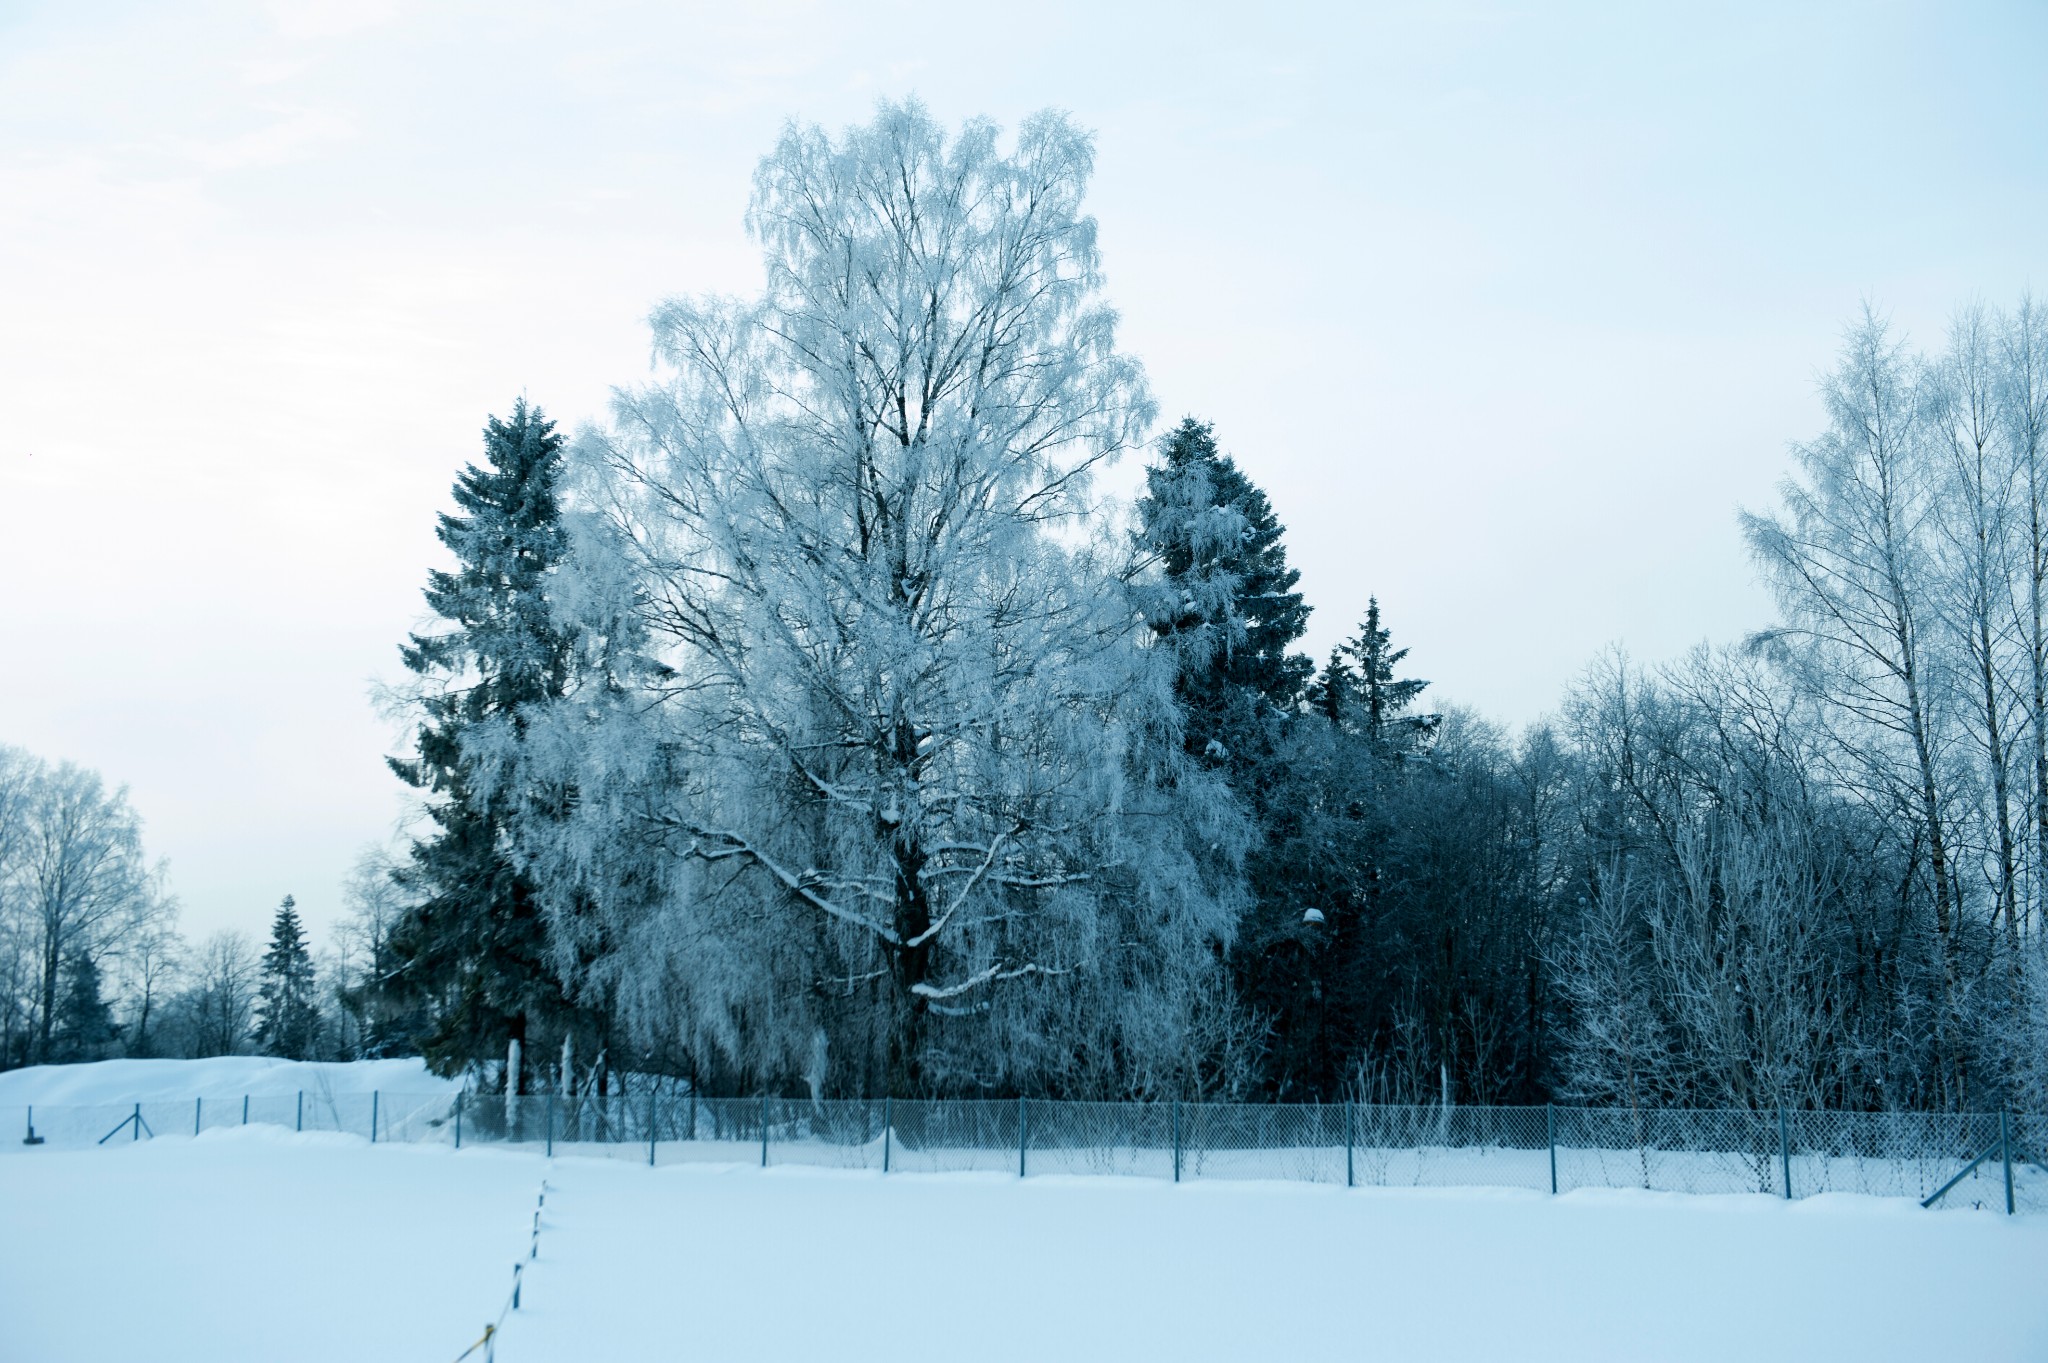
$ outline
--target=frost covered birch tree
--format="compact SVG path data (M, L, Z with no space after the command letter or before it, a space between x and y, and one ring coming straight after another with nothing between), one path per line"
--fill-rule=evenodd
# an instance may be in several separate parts
M1940 576L1930 549L1940 484L1931 454L1931 396L1923 371L1881 318L1869 314L1849 334L1838 368L1822 385L1831 424L1819 438L1794 448L1801 475L1782 484L1783 512L1742 518L1750 548L1780 604L1786 624L1771 634L1794 677L1810 688L1843 727L1839 752L1869 797L1904 813L1925 853L1925 886L1932 919L1931 954L1943 980L1942 1069L1958 1082L1962 910L1953 819L1954 682L1936 612Z
M763 251L767 285L758 297L671 300L652 318L661 381L619 397L614 428L581 448L580 591L615 605L645 660L628 684L572 697L528 743L528 760L547 750L575 812L547 829L558 913L569 890L600 906L581 928L611 945L596 973L654 1047L675 1044L747 1081L914 1094L936 1088L1161 1089L1175 1082L1237 909L1243 825L1221 783L1182 758L1170 650L1152 648L1128 580L1129 551L1090 502L1090 474L1141 441L1154 411L1138 364L1116 351L1092 220L1081 211L1093 146L1063 115L1030 117L1007 150L986 120L947 133L917 103L889 104L839 138L793 125L758 169L747 225Z

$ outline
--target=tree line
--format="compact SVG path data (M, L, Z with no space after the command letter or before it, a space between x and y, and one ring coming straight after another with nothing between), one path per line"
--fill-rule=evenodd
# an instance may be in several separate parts
M0 1068L116 1058L197 1057L257 1052L295 1059L346 1059L360 1052L359 978L372 956L360 924L373 921L388 875L381 867L358 874L355 912L340 936L346 947L317 966L292 896L276 909L269 947L260 953L245 933L227 929L191 945L178 928L179 903L169 890L166 866L148 861L142 845L142 823L124 788L109 789L99 774L72 763L51 764L19 748L0 746Z
M1514 733L1466 709L1432 709L1379 600L1360 589L1356 629L1320 663L1298 652L1309 614L1268 496L1196 417L1149 439L1157 415L1140 365L1118 350L1085 192L1093 146L1062 116L1034 116L1006 147L986 121L948 132L913 102L835 137L793 125L758 170L748 222L765 264L757 297L671 299L653 313L656 378L618 393L610 420L569 438L524 400L490 423L438 529L453 566L428 575L435 626L402 647L412 744L391 766L419 802L420 832L394 866L358 880L357 957L332 994L357 1054L423 1053L436 1070L519 1092L674 1077L708 1091L1936 1109L2048 1105L2048 983L2040 909L2048 889L2048 347L2036 306L1962 308L1937 352L1918 353L1874 314L1856 322L1823 386L1827 428L1798 446L1777 507L1740 521L1779 618L1747 638L1651 667L1616 652L1595 661L1547 719ZM1092 475L1124 454L1148 461L1134 505L1101 495Z

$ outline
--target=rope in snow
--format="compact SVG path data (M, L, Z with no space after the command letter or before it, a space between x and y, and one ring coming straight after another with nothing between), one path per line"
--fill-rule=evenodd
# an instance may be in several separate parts
M482 1336L455 1358L454 1363L462 1363L482 1349L485 1363L492 1363L495 1355L495 1336L502 1328L508 1314L519 1309L523 1272L526 1262L537 1259L541 1214L548 1186L544 1178L539 1190L531 1229L528 1260L515 1263L511 1290L496 1319L484 1326Z

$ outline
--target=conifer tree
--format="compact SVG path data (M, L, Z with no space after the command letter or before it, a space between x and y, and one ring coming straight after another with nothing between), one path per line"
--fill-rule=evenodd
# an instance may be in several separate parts
M1160 606L1151 613L1154 631L1173 641L1183 658L1177 690L1187 713L1186 741L1190 752L1242 768L1262 719L1293 709L1314 669L1310 659L1288 651L1305 630L1309 608L1295 589L1300 573L1288 565L1281 526L1266 496L1216 444L1212 425L1187 417L1162 441L1159 463L1147 469L1147 492L1139 505L1141 542L1156 555L1166 578Z
M1390 650L1390 631L1382 625L1376 597L1369 597L1368 609L1357 636L1339 647L1338 653L1355 665L1355 670L1337 671L1338 657L1333 655L1331 672L1325 675L1325 699L1347 682L1353 689L1351 712L1366 738L1384 751L1397 755L1414 751L1428 741L1440 724L1441 716L1433 714L1410 715L1406 712L1429 683L1424 680L1396 678L1394 669L1406 658L1409 649ZM1333 717L1344 718L1342 700L1334 702Z
M285 895L274 917L271 942L261 962L256 1036L259 1046L268 1054L291 1059L310 1059L317 1038L319 1017L315 1000L315 972L293 896Z
M53 1042L54 1058L71 1062L101 1059L119 1031L113 1020L111 1008L102 995L101 972L90 954L80 953L71 959L66 970L66 987L58 1005Z
M421 679L414 755L388 761L401 780L428 795L433 834L417 840L397 877L415 901L391 933L380 969L396 1012L417 1011L427 1019L418 1046L436 1073L455 1074L505 1055L508 1041L528 1042L533 1028L551 1030L575 1012L548 963L546 926L533 887L513 855L511 830L519 812L503 760L485 776L474 747L486 735L517 748L532 708L563 696L570 677L573 639L552 617L548 588L568 552L557 492L564 441L541 411L521 399L509 420L490 418L484 431L485 463L466 466L453 487L458 513L441 515L437 534L458 561L454 571L431 571L424 597L447 630L413 636L400 650L404 665Z

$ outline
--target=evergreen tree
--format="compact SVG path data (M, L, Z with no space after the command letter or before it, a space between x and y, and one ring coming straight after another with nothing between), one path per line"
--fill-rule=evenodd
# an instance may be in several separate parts
M1332 725L1343 726L1346 715L1355 701L1356 679L1346 658L1344 646L1340 644L1333 648L1325 667L1307 689L1307 698L1312 708L1322 714Z
M113 1020L111 1008L102 995L101 975L97 964L90 954L82 953L71 958L65 971L65 987L56 1012L53 1042L53 1059L70 1062L102 1059L120 1031Z
M1139 505L1141 542L1156 555L1166 578L1159 605L1151 613L1153 629L1182 653L1177 691L1186 711L1186 741L1190 753L1229 763L1242 775L1255 747L1263 747L1263 722L1295 708L1314 669L1310 659L1288 651L1305 630L1309 608L1295 589L1300 573L1288 565L1280 525L1266 496L1215 443L1212 425L1187 417L1162 441L1160 462L1147 469L1147 491Z
M1376 597L1369 597L1368 611L1357 636L1339 647L1323 685L1325 705L1339 722L1355 722L1368 740L1384 751L1398 756L1424 746L1442 721L1436 714L1407 715L1406 711L1429 683L1424 680L1396 678L1395 669L1406 657L1409 650L1389 648L1390 631L1382 625ZM1356 666L1338 673L1339 654ZM1332 698L1345 684L1351 688L1351 696Z
M493 763L488 780L475 751L479 742L518 746L533 708L564 696L570 677L573 639L552 617L548 589L568 550L557 496L564 441L541 411L520 400L509 421L491 418L484 431L485 463L465 466L452 491L459 513L441 515L437 535L458 561L455 571L432 571L424 597L449 630L412 636L400 651L405 666L422 679L414 756L388 759L398 777L427 794L434 832L412 844L410 862L395 874L415 901L393 929L379 965L395 1014L418 1013L427 1021L416 1041L432 1069L447 1076L504 1056L508 1041L535 1042L534 1029L554 1030L576 1014L548 960L546 924L532 886L511 851L518 808L504 761Z
M319 1018L315 997L315 972L293 896L286 895L275 914L271 943L261 962L256 1036L259 1046L268 1054L291 1059L310 1059L317 1038Z

